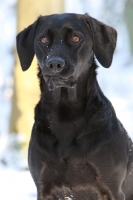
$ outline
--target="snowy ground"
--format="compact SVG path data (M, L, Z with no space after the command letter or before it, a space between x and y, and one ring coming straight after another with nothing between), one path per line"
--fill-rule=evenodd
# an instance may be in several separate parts
M36 200L36 189L30 174L29 171L22 171L13 169L5 168L0 168L0 189L1 187L0 194L0 199L3 200Z

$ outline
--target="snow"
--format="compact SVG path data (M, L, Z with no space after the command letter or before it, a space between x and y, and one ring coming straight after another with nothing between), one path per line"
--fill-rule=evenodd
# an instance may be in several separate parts
M1 28L0 35L0 47L1 45L0 52L0 135L8 133L9 121L10 117L11 105L11 99L13 91L13 77L12 75L14 63L14 58L12 54L14 49L16 30L16 15L15 8L16 0L8 0L4 1L0 1L0 24Z
M30 174L28 170L27 171L23 169L26 164L21 158L21 152L14 152L13 146L16 139L15 138L14 134L10 135L8 133L9 122L10 118L11 106L11 101L13 90L13 74L12 76L14 64L15 61L12 52L13 54L15 44L16 28L16 9L15 11L16 0L6 0L4 1L0 1L0 24L1 28L0 35L0 42L1 46L0 51L0 189L1 187L0 195L0 199L5 200L36 200L36 188Z
M23 171L7 168L9 169L4 168L0 168L0 186L1 190L0 195L0 199L5 200L9 200L7 199L14 200L36 200L37 198L36 192L36 188L34 184L30 174L29 171Z

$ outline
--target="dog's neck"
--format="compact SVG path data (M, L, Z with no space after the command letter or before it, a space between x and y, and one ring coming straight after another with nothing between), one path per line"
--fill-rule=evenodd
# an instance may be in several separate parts
M96 77L96 70L97 66L94 62L90 68L89 72L86 76L82 77L83 79L79 78L76 89L76 100L70 100L69 94L73 95L73 91L68 92L68 88L60 88L60 90L49 91L45 82L42 75L41 70L39 70L38 76L40 80L41 98L38 104L35 109L35 113L40 113L35 115L35 120L38 125L42 128L46 129L46 127L51 127L46 131L56 135L57 139L61 137L63 132L64 138L71 134L75 137L75 132L78 134L80 129L85 129L88 127L90 129L85 131L89 132L91 127L91 132L96 132L95 127L102 127L106 129L109 123L110 117L115 117L115 113L112 108L108 109L110 103L106 99L99 86ZM82 137L84 131L79 134L76 137ZM107 110L106 117L103 111L106 109ZM97 121L98 125L94 126ZM43 127L44 124L48 126ZM57 96L60 97L58 100Z
M51 127L52 132L54 132L55 126L60 127L58 131L57 130L58 134L61 130L62 125L63 127L63 131L67 129L67 132L72 132L73 127L75 131L79 130L83 125L84 119L86 112L86 108L88 105L88 100L93 92L94 89L97 82L96 79L96 71L95 71L97 67L95 63L94 62L90 68L89 67L89 72L83 75L78 79L76 88L72 89L64 88L58 88L52 91L49 91L49 90L42 75L42 73L40 69L39 70L38 76L40 81L41 97L40 101L36 107L35 112L41 112L40 115L35 115L35 121L39 123L43 126L43 121L48 119L49 127Z

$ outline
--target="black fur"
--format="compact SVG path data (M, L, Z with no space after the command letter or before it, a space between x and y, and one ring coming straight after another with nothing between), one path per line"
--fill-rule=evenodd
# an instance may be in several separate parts
M38 193L38 200L62 200L70 198L74 200L133 200L133 145L122 125L117 118L112 105L102 92L98 84L96 77L96 73L97 65L94 58L94 54L104 67L110 67L116 43L116 31L112 28L94 19L87 15L64 14L41 17L32 25L17 35L17 49L21 64L23 70L27 70L31 63L35 53L37 57L39 65L38 70L38 77L40 82L41 98L35 109L35 122L33 126L29 149L29 168L36 185ZM72 40L74 36L79 37L79 41L75 43ZM44 37L48 41L44 44L41 42Z

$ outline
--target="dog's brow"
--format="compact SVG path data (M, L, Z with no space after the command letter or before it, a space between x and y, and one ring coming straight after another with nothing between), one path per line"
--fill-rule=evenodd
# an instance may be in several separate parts
M68 22L64 24L62 28L62 29L66 28L73 29L73 28L70 22Z

